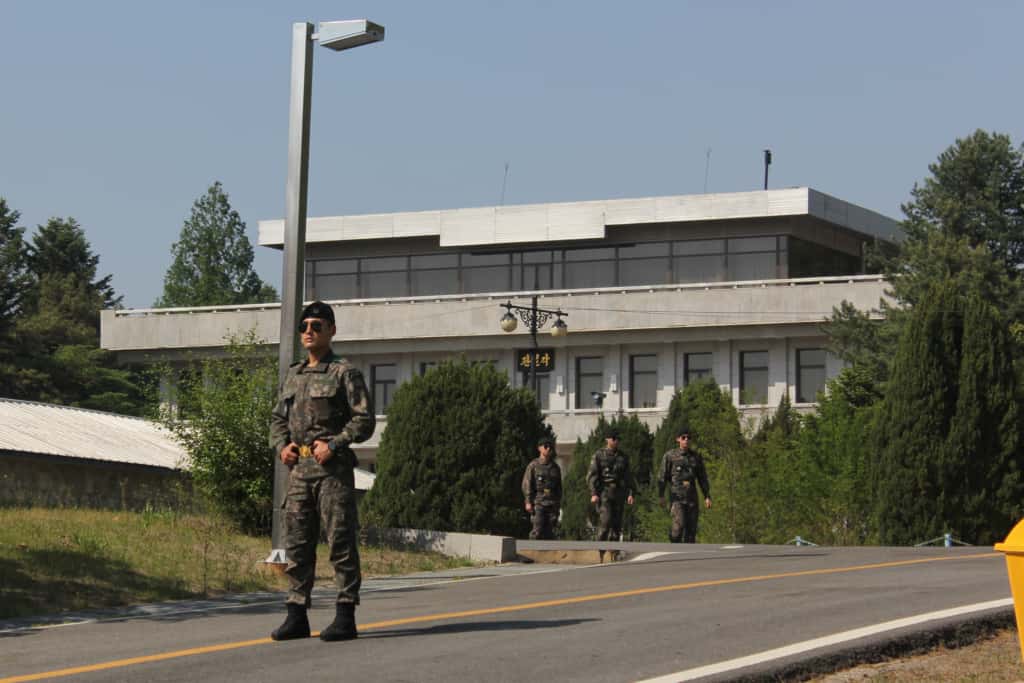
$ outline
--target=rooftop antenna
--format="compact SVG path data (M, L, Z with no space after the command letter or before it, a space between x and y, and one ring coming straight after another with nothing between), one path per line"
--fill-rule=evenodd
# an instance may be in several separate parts
M710 163L712 148L708 147L706 150L706 162L705 167L704 186L703 191L705 195L708 190L708 183Z
M768 188L768 177L769 167L772 162L772 153L770 149L764 149L764 190L766 191Z
M504 175L499 206L504 206L506 188L509 172L509 168L510 164L506 161L504 165Z

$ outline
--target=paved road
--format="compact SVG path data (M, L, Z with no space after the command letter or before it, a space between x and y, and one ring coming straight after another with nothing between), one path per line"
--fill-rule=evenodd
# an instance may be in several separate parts
M111 619L57 628L0 630L0 682L57 677L78 681L271 681L296 680L395 681L631 681L673 675L664 680L682 680L684 672L732 661L711 678L725 680L810 653L777 649L876 624L992 601L985 613L1004 612L1010 594L1003 557L987 548L954 549L659 546L644 560L589 567L518 567L463 571L441 576L371 582L359 611L361 639L346 643L322 643L317 639L274 644L265 636L282 619L282 606L274 596L189 610L166 609L124 619ZM860 631L858 643L964 618L947 612L918 625L898 621L883 637ZM334 611L326 592L319 592L310 616L315 631L329 623ZM803 647L813 654L848 645L822 640Z

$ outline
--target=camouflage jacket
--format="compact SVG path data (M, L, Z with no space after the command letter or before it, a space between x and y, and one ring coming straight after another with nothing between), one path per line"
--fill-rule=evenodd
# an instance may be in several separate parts
M617 497L627 497L632 495L635 486L629 465L628 456L620 450L614 450L606 448L600 448L594 453L586 479L592 496L605 494Z
M696 486L698 482L705 498L710 498L709 484L703 457L696 451L689 449L674 448L666 452L663 457L661 470L658 480L659 497L663 496L665 487L669 487L670 493L673 497L688 503L697 503Z
M522 482L522 491L526 502L541 506L560 506L562 495L561 467L551 458L545 463L538 457L531 461L527 467Z
M346 479L352 478L352 469L356 464L356 458L348 445L364 441L371 436L375 428L375 419L372 401L361 372L345 360L330 352L315 366L309 366L307 361L296 363L289 368L270 420L270 444L276 455L290 442L303 446L311 446L314 440L326 440L336 452L322 467L313 457L301 457L292 469L302 479L316 479L330 474L341 475Z

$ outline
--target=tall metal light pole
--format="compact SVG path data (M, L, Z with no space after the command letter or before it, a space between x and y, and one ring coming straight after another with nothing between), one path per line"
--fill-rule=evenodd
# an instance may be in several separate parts
M289 109L289 131L283 259L282 296L279 339L279 383L283 382L289 366L298 359L300 350L296 330L304 293L304 266L307 206L313 42L318 40L320 45L338 51L384 40L384 27L366 20L320 22L318 34L313 32L313 24L306 22L294 23L292 28L291 89ZM274 453L273 509L272 516L272 549L267 563L282 564L287 561L283 544L283 514L282 505L288 481L288 469Z
M529 325L532 342L532 357L530 363L529 385L534 393L538 395L537 376L536 372L538 343L537 338L538 328L543 327L552 316L556 316L551 335L557 337L565 336L568 332L568 328L562 317L567 317L568 314L560 310L550 310L537 308L538 297L533 295L531 307L513 305L510 301L499 306L506 309L506 314L500 319L500 326L507 333L515 330L518 324L513 310L525 324Z

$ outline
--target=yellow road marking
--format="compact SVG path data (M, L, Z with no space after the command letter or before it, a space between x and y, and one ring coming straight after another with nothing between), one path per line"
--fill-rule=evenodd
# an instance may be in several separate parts
M818 575L822 575L896 567L935 562L999 557L1002 553L994 552L950 557L927 558L823 569L808 570L722 579L716 579L557 599L499 607L441 613L381 621L364 624L358 627L363 631L427 622L496 614L638 596L705 587ZM16 683L68 676L178 658L268 644L275 642L268 638L258 639L206 646L104 662L95 664L4 678L0 679L0 683ZM311 637L317 637L319 632L314 632Z

